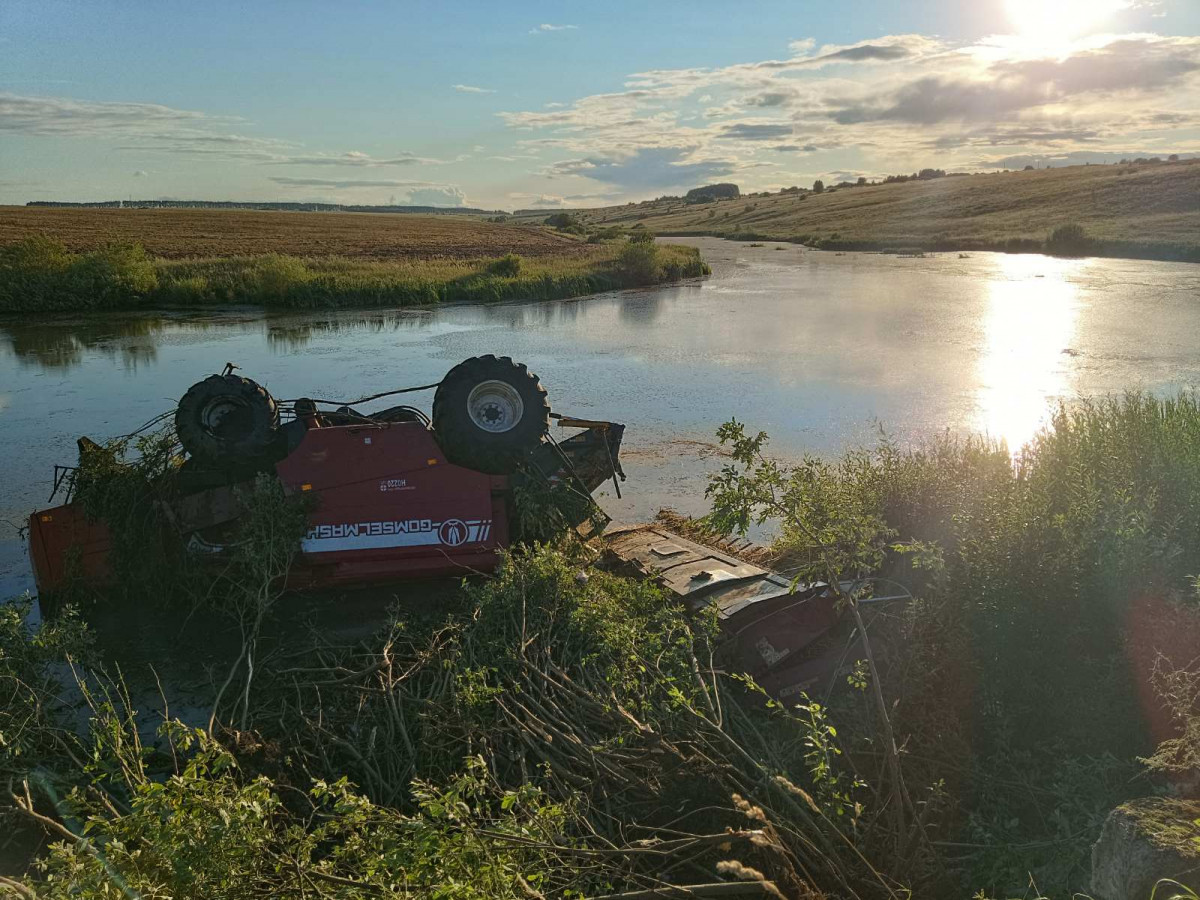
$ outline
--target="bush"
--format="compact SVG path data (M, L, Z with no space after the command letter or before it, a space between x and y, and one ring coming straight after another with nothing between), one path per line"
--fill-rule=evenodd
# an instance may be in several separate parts
M113 244L89 253L71 253L61 242L42 236L33 236L0 249L0 310L113 308L139 305L158 287L158 276L153 262L140 245Z
M544 220L544 224L550 226L554 227L563 232L584 235L587 229L576 217L569 213L564 213L551 214Z
M486 270L490 274L507 278L516 278L521 274L522 264L522 259L518 254L510 253L489 263Z
M621 251L618 257L618 269L629 282L640 285L651 284L659 280L659 252L651 236L649 241L632 237L630 241Z
M1050 252L1063 255L1082 255L1089 251L1095 244L1094 239L1090 238L1083 227L1077 223L1069 223L1055 228L1048 239L1046 246Z
M613 226L596 228L588 237L588 243L597 244L619 239L625 236L625 229L621 226L617 225Z
M286 299L291 291L306 284L311 277L305 263L299 258L277 254L270 254L255 259L251 282L258 295L266 301L281 301Z

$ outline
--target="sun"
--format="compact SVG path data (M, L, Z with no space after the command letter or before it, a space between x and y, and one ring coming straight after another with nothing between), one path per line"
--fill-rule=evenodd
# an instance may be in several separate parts
M1062 47L1071 41L1096 30L1115 14L1129 5L1128 0L1005 0L1005 9L1013 28L1028 45L1049 50Z

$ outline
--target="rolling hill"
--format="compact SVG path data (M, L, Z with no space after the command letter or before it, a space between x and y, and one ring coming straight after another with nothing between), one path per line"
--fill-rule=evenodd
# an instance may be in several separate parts
M1080 224L1089 238L1088 253L1200 261L1200 159L1161 163L1072 167L936 178L924 181L840 187L817 194L808 191L752 195L702 204L687 204L681 198L574 212L585 225L644 227L658 234L723 236L732 238L790 240L833 249L1041 249L1056 226Z

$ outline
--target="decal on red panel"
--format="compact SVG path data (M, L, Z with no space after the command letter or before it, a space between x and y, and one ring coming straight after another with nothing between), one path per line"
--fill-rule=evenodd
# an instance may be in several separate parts
M490 535L493 520L474 519L466 520L453 518L440 521L425 518L417 519L312 525L300 545L305 553L315 553L396 547L433 546L441 545L455 547L470 543L483 543Z

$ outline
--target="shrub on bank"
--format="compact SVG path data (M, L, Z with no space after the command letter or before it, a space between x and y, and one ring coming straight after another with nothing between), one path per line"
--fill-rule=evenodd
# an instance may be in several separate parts
M633 284L638 285L652 284L659 279L659 254L657 246L651 241L642 241L631 239L621 250L617 261L619 272Z
M127 308L144 304L158 286L158 275L154 263L140 245L112 244L97 250L78 254L69 252L62 243L42 236L34 236L0 248L0 311Z
M487 266L486 271L490 274L505 278L516 278L521 274L522 264L522 259L518 254L510 253L495 260Z
M1055 227L1046 243L1046 249L1052 254L1073 256L1086 254L1092 249L1095 243L1094 239L1088 236L1084 227L1076 222Z

